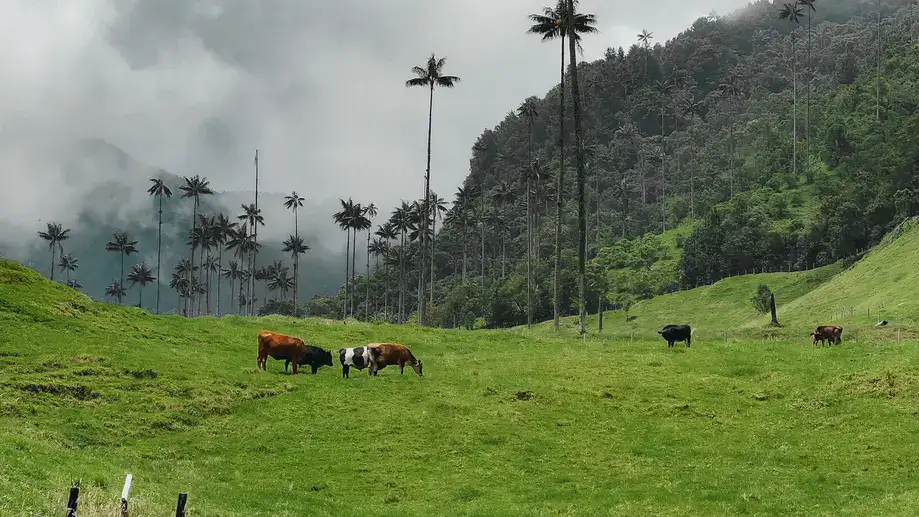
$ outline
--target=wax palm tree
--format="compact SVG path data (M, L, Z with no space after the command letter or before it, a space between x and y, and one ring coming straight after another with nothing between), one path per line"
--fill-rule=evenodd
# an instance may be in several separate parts
M356 212L355 208L357 206L350 197L347 202L340 198L340 202L341 210L333 215L333 220L342 230L346 231L346 247L345 262L346 266L345 283L345 290L343 304L343 318L348 317L348 311L349 278L351 251L351 239L350 234Z
M559 276L561 257L561 237L564 176L566 168L565 157L564 125L565 89L565 43L567 38L580 49L580 34L597 32L593 15L579 14L573 9L578 3L565 0L558 0L555 8L545 7L542 14L533 14L528 16L533 24L527 32L541 36L543 42L561 39L561 57L559 116L559 171L556 178L556 221L554 279L554 326L557 331L560 325L560 307ZM568 16L569 11L574 12L574 16ZM483 228L483 251L484 249L484 225ZM483 272L484 270L484 250L483 252Z
M443 220L443 214L447 211L446 202L443 198L439 197L435 192L431 191L429 196L428 207L431 222L430 243L431 252L430 263L429 303L433 306L434 300L435 266L435 258L434 249L436 237L436 223L438 219Z
M807 71L806 113L805 128L805 136L807 144L805 149L809 157L810 135L810 125L811 95L813 71L811 67L811 51L812 17L816 10L815 4L817 0L797 0L797 4L808 11L807 16L808 20L807 29Z
M368 244L368 262L371 255L374 259L374 276L380 276L379 267L380 257L385 257L388 247L387 242L380 238L375 238ZM373 310L371 310L369 303L369 295L368 298L367 305L368 319L371 313L377 313L376 309L379 305L379 296L378 294L374 296L375 301ZM370 290L371 278L368 273L368 291Z
M728 97L732 110L736 111L738 105L738 101L744 94L744 87L742 78L736 74L730 74L727 78L720 86L721 93ZM734 124L729 122L729 186L730 197L734 196L735 155Z
M531 180L533 176L532 146L533 142L533 124L538 115L535 97L530 97L518 108L517 113L527 122L527 169L525 173L526 177L526 197L525 201L527 245L526 257L527 267L527 327L532 328L532 290L533 286L532 271L533 239L533 221L531 211Z
M393 212L390 220L395 230L399 232L400 239L399 262L399 323L405 323L405 283L404 279L405 275L405 253L406 239L408 232L415 228L411 220L411 214L412 208L410 204L403 200L400 206L396 208Z
M306 253L310 249L309 246L305 245L303 239L297 235L291 235L288 239L283 242L283 252L290 253L294 263L294 274L293 278L294 284L294 308L296 313L298 305L298 290L299 268L299 256Z
M113 283L106 287L104 292L106 296L112 298L116 298L120 304L126 292L122 285L119 281L115 280Z
M431 145L433 110L433 95L435 87L452 88L461 80L458 76L444 75L443 70L446 58L438 58L432 53L424 66L414 66L411 71L416 76L406 81L406 87L423 87L429 89L429 117L427 147L427 161L425 179L424 199L426 203L430 196ZM425 314L425 306L423 298L425 259L425 244L422 240L421 245L419 272L420 279L418 296L419 306L419 324L424 324ZM425 220L425 231L427 221Z
M253 231L248 236L251 241L245 248L248 253L248 271L247 280L249 281L248 290L248 294L251 300L246 304L247 310L247 314L253 315L255 301L254 300L256 283L255 270L255 259L262 245L257 242L255 235L257 227L265 225L260 208L259 210L254 203L247 205L240 205L244 212L236 218L240 221L244 221Z
M787 20L795 25L791 33L792 47L792 68L793 90L793 134L792 143L793 149L792 172L795 177L797 176L797 113L796 109L797 105L797 71L796 40L795 29L800 25L801 9L795 4L785 2L779 14L779 19L783 20Z
M237 227L237 223L230 220L228 214L218 214L214 220L212 240L214 246L218 248L218 255L217 259L218 269L216 303L216 315L220 316L221 287L221 283L219 274L222 270L223 265L222 258L222 254L229 239L231 238L233 230ZM232 292L231 294L231 303L232 301Z
M138 241L131 239L127 232L123 231L117 231L113 233L113 239L104 246L107 251L120 253L121 271L121 275L117 285L124 286L124 257L133 254L138 253L137 245ZM119 302L122 300L119 297Z
M227 264L227 267L222 269L222 276L228 280L231 286L230 301L230 308L232 311L232 305L236 299L235 286L236 281L241 279L242 270L238 261L234 260L230 260ZM219 308L218 313L219 315Z
M201 198L208 195L213 195L214 193L210 187L207 178L202 178L198 175L191 177L183 177L185 183L178 188L183 192L181 198L193 198L193 205L192 224L191 233L195 232L198 215L198 210ZM197 293L190 292L191 296L185 297L185 309L187 314L189 300ZM195 247L192 245L190 262L194 264Z
M639 43L644 50L644 54L645 76L647 76L647 68L648 56L650 52L651 42L654 38L653 33L644 29L637 36Z
M704 106L703 102L696 100L695 96L686 97L680 105L680 108L683 114L689 117L691 123L695 121L696 117L700 117ZM695 220L694 203L694 193L695 179L694 177L695 167L690 167L690 218Z
M162 178L150 178L151 185L146 192L158 200L158 225L157 248L157 256L156 277L160 278L162 240L163 204L163 198L171 198L172 192ZM160 283L157 281L157 295L155 312L159 315L160 289Z
M666 231L666 179L665 166L666 162L665 147L665 106L673 91L673 83L667 80L659 80L654 82L654 86L658 93L660 106L661 140L661 148L662 154L660 166L661 196L662 218L662 231Z
M360 229L367 231L366 258L366 274L365 311L369 321L370 307L370 260L371 252L370 248L372 231L370 231L372 227L372 219L378 215L378 209L372 201L368 206L363 208L362 215L363 219L361 222L364 227ZM432 243L432 257L433 255L433 241ZM432 277L432 286L433 284L433 275Z
M62 242L69 238L70 229L64 229L61 224L52 222L46 224L46 231L41 231L37 232L39 237L47 242L52 254L50 279L54 280L54 270L56 263L56 252L59 251L63 254Z
M461 238L463 250L462 269L462 274L461 279L465 283L467 270L467 233L473 211L474 203L474 199L478 194L478 190L473 187L468 188L460 187L455 194L455 198L453 206L445 219L445 224L455 224L459 226L461 231Z
M298 208L302 207L305 200L306 199L298 195L295 190L289 195L285 197L284 207L293 211L295 226L295 232L293 237L302 244L303 241L299 239L298 226ZM294 253L293 257L294 261L294 309L296 313L298 301L299 263L299 253Z
M62 272L66 272L66 283L69 285L71 282L71 272L74 272L79 266L79 260L70 253L60 256L58 264Z
M126 278L131 282L131 288L136 284L140 284L138 307L142 308L142 297L144 286L157 280L153 275L153 270L143 263L133 265L131 271Z
M216 240L215 231L216 222L215 217L206 215L199 214L199 221L198 244L201 248L200 258L199 259L200 273L199 281L204 288L204 292L205 312L211 314L211 289L210 274L213 270L211 256L211 250L215 247L220 247ZM199 297L197 312L201 314L201 304L202 300Z
M385 244L384 259L384 280L383 285L384 313L388 316L389 312L388 301L388 294L389 290L386 281L389 277L389 266L385 256L389 254L390 248L389 242L398 238L398 234L394 221L390 220L379 226L375 234Z

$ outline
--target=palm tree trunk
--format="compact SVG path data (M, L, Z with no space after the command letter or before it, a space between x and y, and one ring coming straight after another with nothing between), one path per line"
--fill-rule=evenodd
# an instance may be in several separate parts
M430 198L431 147L432 133L433 101L434 86L434 82L431 82L429 96L429 118L427 148L427 162L425 180L425 195L421 213L425 214L422 220L422 236L420 242L420 260L419 275L420 279L418 295L418 309L419 317L418 321L419 325L425 325L425 303L423 295L425 278L424 272L425 266L425 241L427 237L427 225L428 221L427 217Z
M352 257L351 258L352 261L351 266L351 281L350 310L352 316L356 315L355 306L355 293L356 285L354 280L356 275L355 271L356 253L356 229L352 229L352 234L353 244L351 248Z
M216 308L215 315L219 317L220 315L220 293L221 289L222 277L222 255L223 247L221 244L218 250L218 270L216 274L217 289L216 298Z
M793 83L793 137L792 141L793 147L793 176L797 179L797 134L796 130L797 114L796 108L797 98L797 93L796 82L797 78L796 57L796 52L795 35L793 31L792 36Z
M123 289L124 285L124 252L122 252L121 255L121 274L119 284ZM119 297L119 304L122 301L120 295Z
M159 201L158 233L157 246L157 277L156 281L157 283L156 306L155 310L156 314L159 314L160 308L160 288L161 280L160 282L161 268L161 246L162 224L162 194L159 194Z
M563 206L562 201L565 167L564 101L565 65L565 36L561 37L561 65L559 117L559 171L557 179L556 206L555 250L554 273L553 287L554 297L553 303L554 309L554 327L557 332L560 326L560 301L559 276L561 257L561 246L562 212Z
M51 263L50 280L53 281L54 279L54 273L56 258L56 254L55 243L53 242L51 243L52 259Z
M258 232L258 217L259 213L258 208L258 190L259 178L258 149L256 149L255 160L255 198L254 205L256 218L255 218L253 234L252 269L251 280L252 287L250 293L249 311L253 315L255 314L254 303L256 284L255 272L257 255L257 246L258 242L257 238Z
M601 209L600 205L601 201L601 184L600 171L598 167L595 174L596 178L596 220L595 251L594 256L598 255L600 248L601 226Z
M350 236L350 229L346 227L346 253L345 257L346 269L345 281L344 282L345 290L343 302L343 319L347 318L348 312L348 296L350 280L349 282L350 252L350 245L351 241Z
M661 200L662 232L666 231L666 189L665 166L665 113L663 95L662 93L661 102L661 167L660 171L661 175Z
M881 33L881 2L878 0L877 25L877 66L876 89L876 120L879 120L879 99L881 75L881 50L882 46Z
M431 253L430 262L429 294L429 302L433 307L434 299L435 266L434 257L434 252L436 229L437 208L436 203L432 208L432 228L430 240Z
M399 291L399 323L405 323L405 283L404 279L405 261L404 251L405 247L405 230L403 230L401 235L400 258Z
M578 190L578 223L579 243L578 247L579 265L579 298L580 307L579 316L579 330L582 335L586 334L586 248L586 227L585 194L586 173L584 161L581 128L581 121L578 76L576 65L576 42L573 38L569 38L569 52L571 72L571 83L575 132L576 161ZM574 13L573 0L568 0L568 6L569 26L573 26L572 20Z
M235 284L232 277L230 277L231 292L230 305L230 311L232 311L234 302L235 288ZM219 314L219 308L218 310L218 316Z
M141 308L142 308L142 300L143 288L143 284L140 285L139 294L139 300L138 307Z
M480 225L481 234L480 239L481 244L480 265L481 284L484 286L485 282L485 226L484 221L480 221L479 225Z
M532 116L528 117L528 144L527 153L528 165L526 187L526 219L527 253L526 257L527 263L527 300L526 304L527 316L527 329L532 328L532 292L533 288L532 275L532 253L533 249L532 230L532 218L530 202L531 200L531 180L533 171L532 156Z
M195 247L192 243L191 250L190 267L186 273L186 278L190 287L191 284L192 270L194 263ZM191 234L192 238L194 238L196 227L196 223L198 203L197 195L194 199L193 208L193 224ZM190 298L195 294L190 290L185 297L184 304L184 308L185 316L188 316L189 312Z
M299 250L295 250L294 257L294 312L295 316L297 313L299 298L299 254ZM297 202L295 201L293 208L295 219L295 243L299 245L298 224Z
M370 283L370 245L371 233L368 228L367 237L367 244L366 269L367 273L365 281L366 283L365 306L365 316L368 321L370 320Z
M464 284L466 280L467 268L467 231L466 220L464 219L462 223L463 262L462 265L462 281Z
M806 103L805 135L806 141L806 164L809 160L810 134L811 87L813 71L811 67L811 23L812 13L808 12L807 42L807 80Z

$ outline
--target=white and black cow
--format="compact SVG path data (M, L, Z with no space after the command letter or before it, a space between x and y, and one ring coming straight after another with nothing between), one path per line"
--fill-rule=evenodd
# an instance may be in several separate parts
M339 350L339 357L342 367L342 376L349 379L349 371L352 366L359 370L363 370L371 365L371 357L369 347L358 347L356 348L344 348Z

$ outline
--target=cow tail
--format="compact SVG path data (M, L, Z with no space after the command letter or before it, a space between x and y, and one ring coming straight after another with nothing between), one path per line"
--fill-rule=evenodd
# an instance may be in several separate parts
M692 327L691 330L690 334L691 336L695 334L696 328Z

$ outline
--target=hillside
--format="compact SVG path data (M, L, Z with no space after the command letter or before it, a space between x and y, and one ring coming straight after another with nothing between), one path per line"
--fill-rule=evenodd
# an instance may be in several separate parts
M0 483L0 513L6 515L59 514L72 481L82 484L82 514L93 515L116 501L125 471L135 474L131 515L145 517L169 512L179 491L188 491L191 516L390 515L714 515L806 513L810 515L913 515L919 508L915 466L908 462L919 427L912 416L919 380L905 365L919 360L916 343L866 348L849 344L824 350L782 342L711 341L670 351L658 340L574 340L524 332L435 330L406 326L332 323L320 320L155 317L137 309L100 304L17 265L0 260L0 455L5 461ZM268 373L255 372L255 333L263 328L296 334L329 349L387 339L404 343L426 362L424 379L387 368L375 379L362 374L344 381L336 367L296 378L283 374L279 362L270 360ZM354 495L354 486L369 487L359 498ZM603 447L584 447L602 437Z

